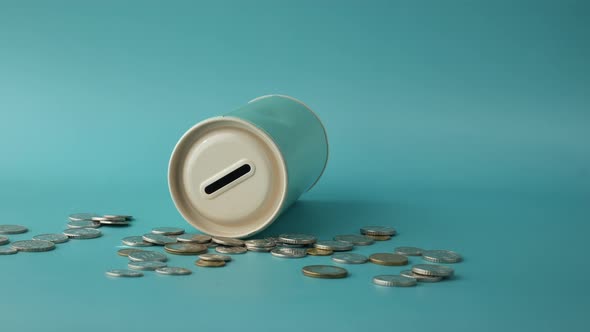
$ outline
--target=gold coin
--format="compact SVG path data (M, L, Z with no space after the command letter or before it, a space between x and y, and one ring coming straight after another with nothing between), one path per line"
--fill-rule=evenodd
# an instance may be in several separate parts
M129 248L126 248L118 250L117 254L120 256L122 256L126 257L130 254L136 252L140 252L145 251L145 250Z
M206 253L208 249L206 245L202 244L190 243L170 243L166 244L164 248L166 252L173 254L182 255L197 255L201 254Z
M391 236L387 235L375 235L365 234L365 236L370 238L376 241L383 241L390 240L391 238Z
M327 256L333 254L333 251L331 250L324 250L316 248L308 248L307 250L307 254L315 256Z
M404 255L392 253L377 253L370 256L369 260L373 263L381 265L394 266L400 266L408 264L408 258Z
M195 265L202 267L221 267L226 265L225 262L226 261L209 261L200 259L195 262Z
M334 266L326 265L313 265L309 266L306 266L301 269L304 275L309 277L329 279L344 278L348 275L348 271L346 269Z

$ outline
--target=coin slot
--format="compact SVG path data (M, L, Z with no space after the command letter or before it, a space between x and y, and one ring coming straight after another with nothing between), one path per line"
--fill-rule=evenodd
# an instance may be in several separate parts
M250 164L247 163L242 165L206 186L205 185L204 192L209 195L210 195L230 185L238 180L247 174L251 172L252 168Z

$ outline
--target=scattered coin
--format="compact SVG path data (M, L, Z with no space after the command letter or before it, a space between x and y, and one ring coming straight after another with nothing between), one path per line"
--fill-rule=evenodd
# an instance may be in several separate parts
M143 240L147 242L159 245L164 245L177 242L176 239L163 235L159 234L147 233L149 234L144 234L142 237Z
M221 267L226 265L225 261L211 260L206 260L200 259L195 262L195 263L197 266L204 267Z
M69 220L73 221L92 220L93 217L100 217L100 215L92 213L77 213L69 215Z
M142 236L130 236L122 239L122 243L125 245L135 247L142 247L153 246L153 243L151 243L144 241Z
M0 225L0 234L19 234L27 232L28 230L26 227L18 225Z
M114 269L106 272L107 275L113 277L142 277L144 273L137 271L122 269Z
M128 256L132 253L145 251L145 250L129 248L125 248L117 251L118 255L121 256L127 257Z
M212 237L212 241L218 244L226 246L235 247L243 246L245 245L244 241L237 239L225 237Z
M236 247L222 246L218 246L214 249L218 252L224 254L243 254L247 252L247 249L244 247Z
M332 257L333 262L348 264L361 264L365 263L369 260L366 256L358 254L352 253L335 253Z
M182 242L195 243L204 244L210 242L212 238L210 236L202 234L183 234L177 237L177 241Z
M441 265L429 264L419 264L413 266L411 270L417 274L429 276L448 277L452 276L454 274L454 270L450 267Z
M279 247L290 248L307 248L308 246L309 245L301 244L295 244L279 243L278 245Z
M70 221L67 225L67 227L71 229L82 228L97 228L101 226L100 222L96 222L91 220L81 220L79 221Z
M133 220L133 216L129 215L119 215L109 214L105 214L104 216L105 218L114 219L120 219L122 218L126 220Z
M314 247L320 249L324 250L341 251L348 251L353 249L353 244L349 242L327 240L329 241L319 241L314 244Z
M136 252L133 252L128 255L129 260L132 261L159 261L163 262L167 261L167 256L164 254L158 252L150 251L140 251Z
M0 236L0 245L4 245L10 242L8 237Z
M400 271L400 275L416 279L419 282L438 282L442 280L443 279L442 277L430 276L423 275L417 274L413 272L410 270L405 270L401 272Z
M396 230L394 228L386 226L365 226L360 229L361 234L368 235L385 235L392 236L396 234Z
M349 242L353 244L354 245L364 246L365 245L370 245L374 243L374 239L371 238L363 235L349 234L345 234L347 235L339 235L334 237L334 240L339 241Z
M364 236L366 236L376 241L386 241L391 239L391 236L387 235L372 235L368 234Z
M58 244L67 242L69 239L66 235L62 234L39 234L41 235L37 235L32 238L34 240L41 240L53 242L53 243Z
M162 268L167 266L167 264L163 262L157 261L141 261L133 262L135 261L131 261L127 264L129 268L135 270L146 270L153 271L159 268Z
M271 254L274 256L284 258L301 258L306 256L307 254L307 249L303 248L275 248L271 250Z
M409 287L418 285L416 279L399 275L378 275L373 278L373 282L377 285L391 287Z
M11 247L0 247L0 255L10 255L15 254L19 251L18 250Z
M193 272L192 271L188 269L180 267L162 267L155 270L157 273L165 275L189 275Z
M173 254L182 255L197 255L202 254L207 252L208 250L207 246L203 244L191 243L170 243L166 244L164 248L166 252Z
M247 247L265 248L277 246L276 245L276 243L267 239L252 239L254 240L249 240L245 241L246 248Z
M422 253L423 259L431 262L438 263L456 263L462 261L462 256L455 252L447 250L427 250Z
M63 234L64 234L70 238L75 239L91 239L100 237L102 234L100 230L91 228L77 228L73 229L68 229L63 232Z
M405 246L403 247L396 247L394 250L395 253L401 254L407 256L418 256L422 255L423 249L415 247L411 247Z
M408 264L408 258L404 255L392 253L378 253L370 255L369 260L373 263L381 265L394 266L400 266Z
M126 226L131 225L131 222L129 221L122 221L112 220L108 219L110 220L102 220L99 222L101 225L118 226Z
M200 256L199 254L199 259L209 261L231 261L231 256L220 254L201 254Z
M309 277L329 279L344 278L348 275L348 271L346 269L339 267L327 265L312 265L301 268L304 275Z
M308 255L319 256L328 256L333 254L333 251L331 250L324 250L316 248L307 248L306 250Z
M42 252L49 251L55 249L55 245L53 242L40 240L25 240L21 241L12 242L11 247L19 251L28 252Z
M305 245L312 244L316 242L317 240L315 236L306 234L281 234L280 236L279 234L279 239L282 243L286 244Z
M155 227L157 228L153 228L151 232L154 234L169 235L180 235L184 233L185 231L184 229L175 227Z
M97 217L92 217L91 220L94 221L100 222L105 221L123 222L127 220L126 219L121 217L110 218L105 216L95 216Z

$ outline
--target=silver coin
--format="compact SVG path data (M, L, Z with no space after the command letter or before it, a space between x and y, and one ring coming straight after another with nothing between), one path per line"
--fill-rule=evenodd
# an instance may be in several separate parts
M150 251L140 251L138 252L133 252L128 255L129 260L137 262L138 261L155 261L166 262L168 257L164 254L158 252Z
M105 218L114 219L118 219L122 218L126 220L133 220L133 216L129 215L121 215L109 214L105 214L104 216Z
M336 253L332 255L332 260L335 262L347 264L361 264L365 263L369 260L366 256L358 254L352 253Z
M267 239L251 239L253 240L249 240L245 241L245 243L246 247L265 248L273 247L276 246L276 243Z
M0 245L4 245L10 242L9 238L8 237L0 236Z
M55 249L55 245L53 242L40 240L25 240L21 241L12 242L11 247L19 251L28 252L42 252L49 251Z
M278 246L288 248L303 248L308 246L309 245L303 244L295 244L279 243Z
M417 274L429 276L448 277L454 275L454 270L450 267L441 265L429 264L419 264L413 266L411 270Z
M63 234L64 234L70 238L75 239L91 239L100 237L102 234L100 230L91 228L79 228L75 229L70 229L64 230Z
M315 236L307 234L300 234L293 233L289 234L283 234L279 235L279 239L282 243L287 244L294 244L303 245L316 243L317 239Z
M129 268L135 270L148 270L153 271L159 268L166 267L167 265L166 263L159 261L131 261L127 264Z
M363 235L350 234L347 234L343 235L339 235L334 237L334 240L339 241L349 242L353 244L354 245L364 246L365 245L370 245L374 243L374 240L368 237Z
M275 248L271 250L271 254L274 256L284 258L301 258L306 256L307 254L307 249L305 248Z
M200 258L199 259L207 261L231 261L231 256L220 254L203 254L198 256Z
M62 234L39 234L41 235L37 235L32 238L34 240L41 240L53 242L53 243L58 244L67 242L69 239L66 235Z
M96 222L91 220L81 220L79 221L70 221L67 225L67 227L71 229L84 228L97 228L101 226L100 222Z
M69 215L69 220L73 221L92 220L93 217L100 217L100 215L92 213L77 213Z
M151 232L154 234L167 235L180 235L184 233L185 231L184 229L175 227L155 227L157 228L153 228Z
M407 256L418 256L422 255L423 249L415 247L411 247L405 246L403 247L396 247L394 250L395 253L401 254Z
M113 277L142 277L144 273L137 271L122 269L114 269L106 272L107 275Z
M248 251L259 252L268 252L277 247L246 247Z
M0 247L0 255L10 255L15 254L19 251L18 250L11 247Z
M18 225L0 225L0 234L19 234L27 232L28 230L26 227Z
M186 233L188 234L182 234L177 237L177 241L182 242L195 243L200 244L204 244L210 242L212 238L210 236L203 234L192 234Z
M462 261L462 256L455 252L447 250L427 250L422 253L423 259L431 262L438 263L456 263Z
M376 285L392 287L409 287L417 285L417 281L413 278L411 278L399 275L378 275L373 278L373 281Z
M205 244L208 246L206 247L210 248L214 248L220 245L214 242L210 242Z
M247 252L247 249L244 247L240 247L222 246L218 246L214 249L218 252L224 254L243 254Z
M135 247L142 247L153 246L153 243L151 243L144 241L142 236L130 236L122 239L122 243L125 245Z
M91 218L92 221L96 221L100 222L103 221L117 221L122 222L126 221L126 219L121 217L117 217L111 218L104 216L97 216Z
M129 221L124 220L126 221L108 220L102 220L99 222L101 225L118 226L126 226L131 225L131 222Z
M396 234L396 230L394 228L386 226L365 226L360 229L361 234L370 235L385 235L392 236Z
M148 234L144 234L142 237L143 240L147 242L159 245L164 245L177 242L176 239L164 235L149 233Z
M327 240L329 241L319 241L314 244L314 247L319 249L337 251L348 251L353 249L353 244L349 242Z
M413 272L410 270L405 270L401 272L400 271L400 275L407 277L413 278L420 282L438 282L442 280L443 279L442 277L430 276L423 275L417 274Z
M155 270L157 273L167 275L189 275L193 272L192 271L188 269L180 267L163 267Z
M236 247L245 246L244 241L237 239L225 237L212 237L212 241L221 245L232 247Z

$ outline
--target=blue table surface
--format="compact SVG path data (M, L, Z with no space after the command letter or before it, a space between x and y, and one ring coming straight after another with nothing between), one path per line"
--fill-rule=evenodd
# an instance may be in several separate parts
M586 331L590 306L589 265L585 263L590 213L590 78L589 7L586 1L448 1L288 2L108 1L82 3L77 1L0 1L0 224L23 224L31 231L9 237L13 242L36 234L63 231L68 214L76 212L129 213L137 218L128 228L103 228L103 238L71 241L50 252L0 256L0 331L161 331L167 330L353 331L364 330L481 331ZM400 233L389 241L353 249L359 253L390 252L397 246L450 249L465 255L452 280L409 288L386 288L371 284L373 275L399 272L408 267L389 267L370 264L346 266L351 276L340 281L305 278L300 271L304 265L331 263L329 256L288 260L261 253L246 253L219 270L194 267L195 256L170 256L170 265L189 267L194 273L184 278L149 274L137 279L106 278L105 270L126 267L126 258L117 256L122 237L142 234L157 226L191 227L179 216L168 194L166 176L168 158L179 136L197 121L232 110L259 95L281 92L301 99L317 111L328 129L331 152L329 165L322 180L261 236L290 232L312 233L325 240L368 224L392 225ZM411 265L423 260L410 258Z

